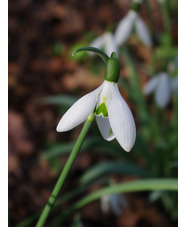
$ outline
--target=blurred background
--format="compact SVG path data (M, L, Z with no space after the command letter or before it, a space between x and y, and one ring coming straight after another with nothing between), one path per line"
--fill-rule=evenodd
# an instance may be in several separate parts
M56 127L61 117L72 104L79 98L99 86L103 82L105 66L99 57L91 56L83 52L72 57L72 52L78 48L89 44L107 31L114 32L119 22L126 16L131 6L131 0L118 0L114 1L102 0L89 0L85 1L75 0L36 0L9 0L9 126L9 226L34 226L39 216L41 210L45 205L58 177L81 130L82 124L69 132L61 133L56 133ZM45 226L55 226L90 227L94 226L129 227L152 227L156 226L169 227L177 227L177 192L161 191L126 193L103 197L98 200L83 207L64 219L61 218L63 210L67 210L77 201L87 195L105 186L137 179L170 178L177 178L177 92L172 92L166 106L160 107L156 101L154 93L144 96L143 90L152 77L156 76L163 72L172 80L176 80L178 72L177 66L178 20L178 1L154 0L147 0L142 3L138 13L148 28L153 43L149 48L141 42L135 32L132 32L128 40L119 47L119 58L122 66L119 84L120 92L130 107L135 119L137 131L137 137L135 145L130 153L124 152L116 141L108 142L104 141L99 132L96 123L93 124L78 155L64 186L57 205L52 211ZM171 82L167 82L171 88ZM168 89L165 85L164 89Z

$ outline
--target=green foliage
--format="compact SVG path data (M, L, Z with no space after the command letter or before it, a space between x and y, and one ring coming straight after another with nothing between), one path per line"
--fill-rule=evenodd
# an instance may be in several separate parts
M143 95L142 88L144 83L141 77L143 74L152 76L159 72L168 70L168 66L170 62L175 61L178 52L177 45L174 45L169 15L169 9L172 15L176 13L173 8L177 5L175 0L167 5L167 1L161 5L162 15L164 26L164 31L157 34L154 30L149 1L145 1L149 17L153 39L157 41L152 49L151 61L143 63L138 62L134 52L132 52L134 46L122 46L120 49L120 57L122 64L124 61L124 68L127 73L127 77L121 77L119 81L120 88L126 96L134 114L137 126L137 138L133 150L127 155L116 141L108 142L103 140L101 136L97 134L98 130L91 131L91 136L87 137L82 146L81 152L87 152L98 155L105 155L104 161L95 164L89 167L79 178L79 188L92 184L96 184L104 179L111 180L111 176L134 176L141 179L136 181L118 183L101 189L87 195L69 207L63 215L64 217L90 203L106 194L131 192L151 190L149 201L154 202L159 201L163 206L166 213L168 213L173 220L177 220L177 178L178 140L177 136L178 130L178 104L176 95L172 96L169 105L164 109L160 109L154 102L151 96L147 98ZM75 141L69 142L60 142L47 143L43 153L40 158L44 158L50 160L50 164L54 167L58 165L57 169L60 170L59 157L70 153L75 144ZM88 56L86 51L91 51L99 55L106 64L108 56L101 51L95 48L88 47L83 43L79 43L70 48L70 53L74 52L73 60L81 61L85 60ZM59 95L57 96L49 96L38 101L43 104L49 104L58 106L67 109L79 98L68 95ZM91 66L90 71L99 74L100 61L93 59L95 65ZM82 224L79 214L74 219L72 226L80 227ZM177 65L171 73L171 77L177 75ZM56 47L56 55L60 50L60 45ZM97 109L100 113L105 111L105 106L101 110Z
M43 98L37 101L39 102L37 103L44 104L57 105L65 107L67 107L67 108L74 104L78 99L77 97L74 97L70 95L56 95L52 96L48 96Z
M54 54L58 57L60 57L64 51L64 44L60 42L58 42L53 45L53 50Z
M83 61L87 58L88 54L85 52L80 52L75 55L72 56L72 53L78 49L83 47L88 45L85 43L78 43L74 45L73 45L70 50L69 53L69 58L74 61L74 60L79 61Z
M125 162L120 162L108 161L106 162L102 162L90 168L81 176L80 181L81 184L88 184L94 182L95 182L101 178L110 175L108 174L126 175L137 176L143 178L152 177L152 174L151 174L146 170L140 167L133 163Z

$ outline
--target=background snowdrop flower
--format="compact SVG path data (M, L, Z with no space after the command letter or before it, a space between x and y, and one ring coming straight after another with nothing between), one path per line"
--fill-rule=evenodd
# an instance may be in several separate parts
M127 104L122 97L119 91L117 83L119 79L120 69L120 64L114 52L107 61L105 75L105 79L103 83L98 88L79 99L64 115L61 119L57 127L57 132L62 132L67 131L75 127L80 124L87 119L90 113L94 112L96 116L97 125L104 139L108 141L113 140L115 137L125 151L130 151L134 144L136 136L136 129L133 116Z
M161 108L162 108L166 107L169 102L171 97L171 93L175 93L176 92L177 84L177 79L175 78L171 78L168 73L164 72L161 73L155 76L151 79L148 82L145 86L143 90L144 94L147 95L148 95L153 92L155 93L155 100L157 105Z
M127 14L119 23L116 29L114 37L115 39L116 44L119 46L125 43L131 34L132 33L132 29L135 28L135 30L140 40L147 46L151 46L151 38L148 29L146 25L136 11L131 9Z
M101 208L103 212L103 213L108 214L106 213L113 212L115 215L120 216L123 212L123 211L127 206L127 202L125 198L122 194L113 194L109 195L104 195L100 200L101 204Z
M90 45L91 46L99 49L103 48L107 55L110 56L112 52L118 53L118 48L116 44L113 36L112 33L108 32L105 33L98 37L94 40L92 42Z

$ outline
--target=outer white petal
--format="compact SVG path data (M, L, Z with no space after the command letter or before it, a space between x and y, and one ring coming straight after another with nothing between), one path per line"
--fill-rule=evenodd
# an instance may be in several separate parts
M104 35L106 34L104 34L98 37L94 40L93 39L93 43L92 41L89 46L99 48L99 49L103 46L105 41L104 40Z
M110 126L109 119L107 118L105 118L101 116L96 116L96 118L97 124L101 134L105 140L110 141L114 139L115 137Z
M127 14L119 23L116 29L115 34L115 41L118 46L123 44L128 39L130 35L131 34L135 19L137 15L136 11L130 10Z
M114 53L118 54L118 50L117 45L113 36L111 33L106 33L104 38L105 40L105 51L108 56L110 56L112 52L116 52Z
M155 92L155 100L158 106L162 108L166 106L168 103L170 99L171 91L170 77L169 76L167 73L162 73L160 74L159 75L159 80L158 85Z
M141 41L147 46L151 46L152 43L151 40L150 34L146 25L143 21L138 15L135 22L135 24L136 32Z
M143 90L143 93L146 95L148 95L155 90L158 84L159 78L159 76L155 76L149 80L145 86Z
M98 98L98 95L102 87L102 85L96 89L90 93L89 93L81 98L75 103L71 106L71 107L63 116L58 124L56 129L58 132L62 132L70 130L80 124L84 121L86 120L86 119L89 115L94 109Z
M122 215L124 208L128 207L127 206L127 203L125 198L124 198L122 194L113 194L111 195L110 196L110 205L114 213L119 216Z
M129 151L131 150L134 144L136 136L136 129L134 119L132 114L127 104L122 97L119 92L117 84L114 85L112 92L113 92L113 96L108 107L108 115L111 127L114 134L117 140L121 146L124 150Z

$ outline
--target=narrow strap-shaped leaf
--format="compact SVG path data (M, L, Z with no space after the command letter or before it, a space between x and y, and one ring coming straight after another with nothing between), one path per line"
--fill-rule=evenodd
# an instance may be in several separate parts
M168 179L164 178L166 179L153 179L137 180L129 182L126 182L118 184L114 184L101 189L94 192L84 197L77 202L63 213L63 216L61 220L62 221L70 214L77 210L98 199L105 195L121 193L133 192L144 191L158 190L177 191L178 189L178 180L173 178Z
M90 168L82 175L81 180L80 180L82 184L88 184L91 182L97 181L100 178L110 174L124 174L137 176L144 177L152 177L152 174L151 174L146 170L132 163L125 163L113 162L107 161L109 162L102 162L98 164L97 164Z
M96 54L101 57L101 58L104 62L106 65L106 63L109 58L104 52L97 48L93 47L83 47L78 49L72 53L73 57L76 53L83 51L87 51L92 52Z

